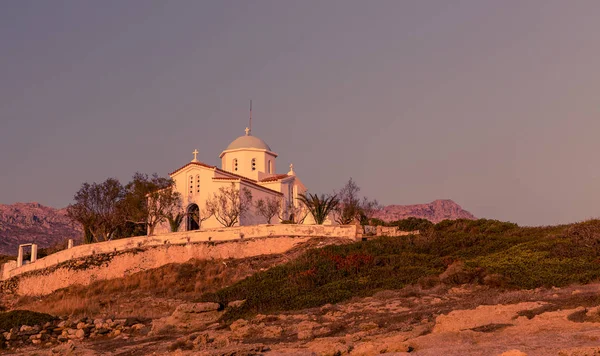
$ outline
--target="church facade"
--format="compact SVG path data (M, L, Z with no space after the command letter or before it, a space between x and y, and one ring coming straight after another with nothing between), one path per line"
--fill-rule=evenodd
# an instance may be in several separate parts
M281 221L280 217L287 219L287 206L301 204L296 198L307 190L295 173L291 164L288 173L278 174L276 160L278 155L261 139L252 135L250 129L246 128L245 135L238 137L227 146L220 155L221 161L221 167L212 166L199 161L197 158L198 150L193 151L194 157L189 163L169 174L175 185L175 190L181 194L182 206L186 215L178 231L185 231L220 227L224 226L213 216L205 219L201 216L205 210L207 200L219 193L219 189L223 187L229 188L232 184L240 194L246 189L252 194L253 205L247 213L241 216L236 226L245 225L267 224L266 218L257 213L254 203L261 199L265 200L273 198L278 199L281 203L282 211L272 219L271 223L277 223ZM168 223L156 227L157 232L165 232L169 231ZM194 220L194 215L202 217Z

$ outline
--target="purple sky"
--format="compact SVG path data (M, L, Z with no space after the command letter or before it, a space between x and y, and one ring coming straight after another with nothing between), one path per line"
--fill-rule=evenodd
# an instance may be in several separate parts
M0 204L29 200L56 207L67 206L83 181L102 181L111 175L125 182L137 171L165 175L188 162L197 147L200 161L220 165L218 154L247 127L248 101L253 98L253 134L265 140L278 155L278 172L285 173L290 162L311 192L328 192L341 186L351 175L365 194L385 204L425 203L439 198L451 198L477 216L532 225L572 222L600 215L600 136L600 1L585 1L347 1L44 1L6 0L0 3Z

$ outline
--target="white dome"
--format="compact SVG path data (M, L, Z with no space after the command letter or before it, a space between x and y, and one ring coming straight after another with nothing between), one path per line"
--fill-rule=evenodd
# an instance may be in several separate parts
M257 137L249 135L245 135L237 138L227 146L226 151L229 150L239 149L246 148L263 149L271 152L271 149L264 141Z

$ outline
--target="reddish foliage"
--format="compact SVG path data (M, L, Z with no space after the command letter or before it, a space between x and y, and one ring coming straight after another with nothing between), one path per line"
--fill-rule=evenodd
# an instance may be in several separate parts
M372 264L374 259L372 255L367 254L363 253L352 253L346 256L336 255L326 251L322 251L321 255L334 262L337 270L341 270L357 272L359 269L361 267Z

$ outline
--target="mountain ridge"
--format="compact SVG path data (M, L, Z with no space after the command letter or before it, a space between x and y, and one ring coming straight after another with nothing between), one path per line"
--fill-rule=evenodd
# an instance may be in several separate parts
M373 216L387 222L405 219L410 217L421 218L437 223L443 220L467 219L472 220L477 219L474 215L461 207L460 205L449 199L438 199L429 203L408 205L389 205L385 206Z
M73 239L77 242L81 241L82 229L78 224L72 222L67 216L66 208L59 209L42 205L36 202L27 203L0 204L0 255L16 255L18 244L35 243L41 248L49 247L69 239ZM435 223L447 219L476 219L474 215L465 210L453 201L448 199L441 199L425 204L403 205L388 205L375 214L375 217L385 221L393 221L413 217L426 219Z
M36 243L41 248L49 247L68 239L81 240L82 230L80 226L72 222L67 216L66 208L58 209L42 205L36 202L30 202L28 203L0 204L0 254L16 255L18 245L26 243Z

